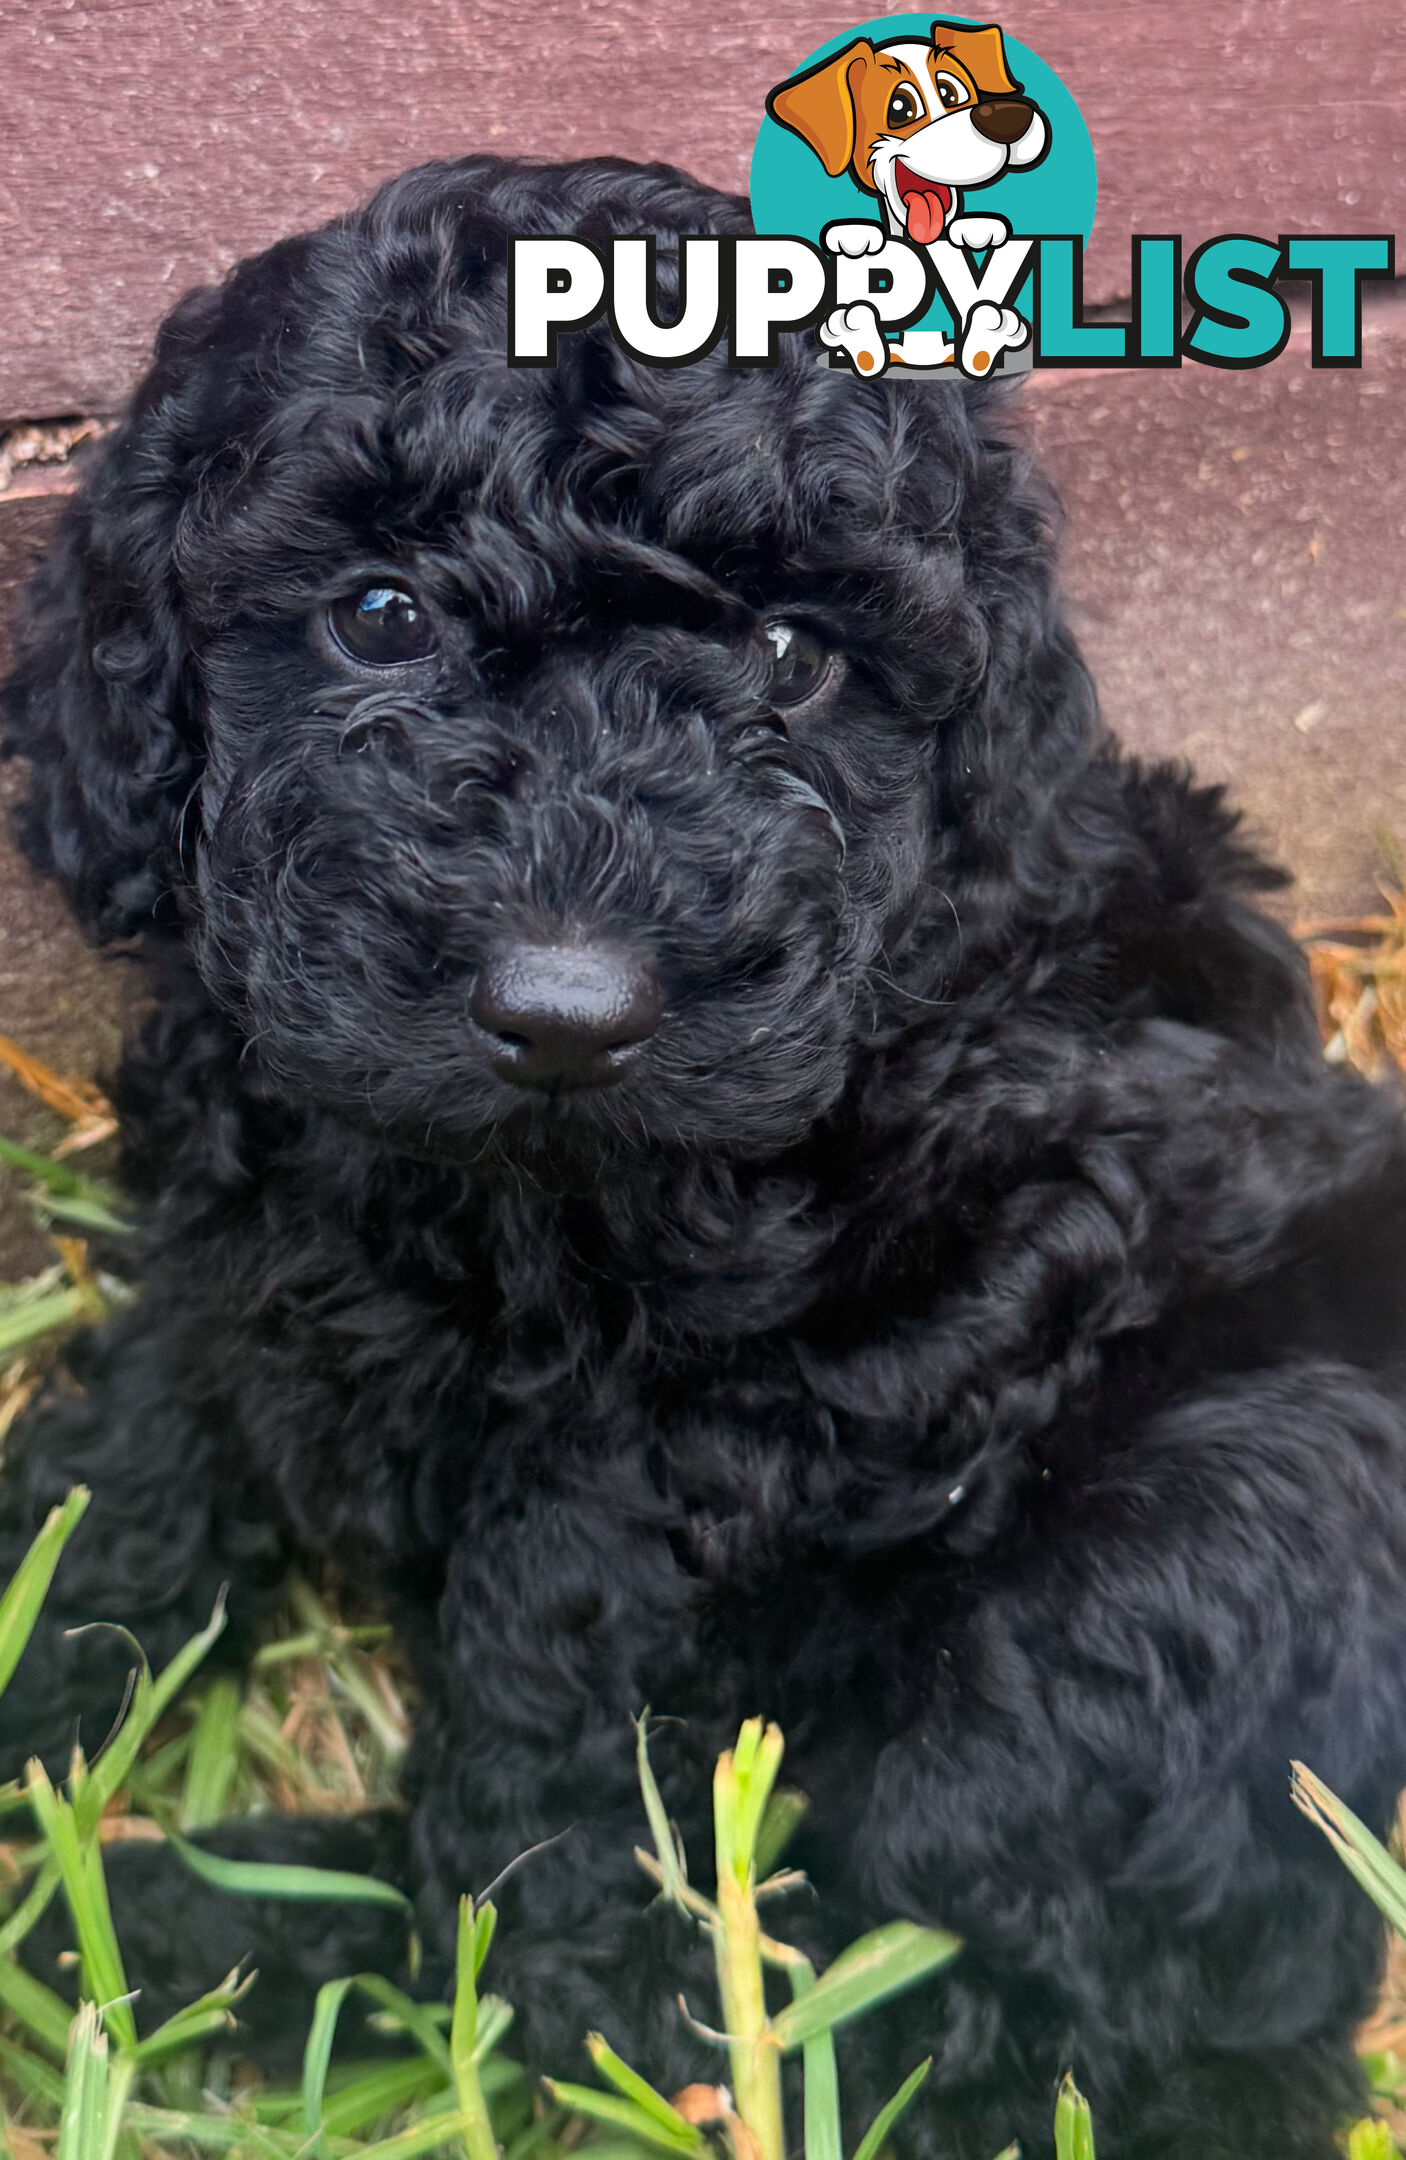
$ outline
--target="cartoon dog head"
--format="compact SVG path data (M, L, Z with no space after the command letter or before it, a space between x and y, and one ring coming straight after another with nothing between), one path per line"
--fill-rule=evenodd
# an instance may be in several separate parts
M929 39L897 38L876 46L860 37L842 51L771 90L766 103L771 116L806 142L833 178L849 170L858 185L884 202L896 230L921 246L936 241L959 207L959 190L988 185L1012 166L1029 169L1044 157L1051 141L1048 121L1008 72L1001 30L995 24L977 28L936 19Z

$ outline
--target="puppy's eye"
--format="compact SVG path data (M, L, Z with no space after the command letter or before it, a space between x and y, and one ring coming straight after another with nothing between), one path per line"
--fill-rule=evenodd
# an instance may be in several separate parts
M764 635L771 652L772 665L767 694L770 705L777 710L797 706L812 697L820 688L830 671L831 655L820 639L802 625L789 620L773 619L764 625Z
M951 110L968 102L968 94L964 86L954 77L949 74L938 74L936 78L936 88L939 99L945 109Z
M435 652L436 640L430 616L406 587L379 583L365 586L333 602L328 610L328 623L335 640L349 656L365 665L384 667L402 665L427 658Z
M907 124L919 117L921 107L916 93L910 86L902 85L892 94L887 111L886 124L890 127L899 127Z

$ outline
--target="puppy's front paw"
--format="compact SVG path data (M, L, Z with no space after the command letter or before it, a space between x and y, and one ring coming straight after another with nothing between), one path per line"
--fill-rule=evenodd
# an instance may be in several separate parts
M877 377L887 366L888 350L875 309L869 303L860 301L834 310L819 326L819 337L825 345L845 351L859 374L869 378Z
M838 221L825 226L821 236L821 244L828 252L856 259L880 252L886 244L887 234L881 225L871 222L856 222Z
M972 307L963 330L960 353L960 367L967 376L979 379L989 373L1003 352L1020 348L1029 340L1029 325L1014 309L989 302L978 302Z
M1011 237L1011 228L1006 220L997 215L963 214L948 224L944 237L952 243L977 252L1001 245Z

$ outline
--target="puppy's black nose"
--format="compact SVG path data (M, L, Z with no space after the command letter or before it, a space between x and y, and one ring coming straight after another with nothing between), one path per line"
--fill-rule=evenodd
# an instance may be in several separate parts
M641 960L607 948L515 945L493 955L483 968L471 1002L471 1017L492 1041L492 1064L500 1076L528 1089L608 1086L620 1077L631 1050L654 1032L663 1013L657 977Z
M1004 144L1014 143L1026 133L1034 116L1034 109L1029 101L1017 97L979 102L972 112L972 122L977 131L989 140Z

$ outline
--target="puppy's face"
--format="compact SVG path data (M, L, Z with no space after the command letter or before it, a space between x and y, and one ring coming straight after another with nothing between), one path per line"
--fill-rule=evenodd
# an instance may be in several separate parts
M861 188L885 201L896 227L922 246L938 240L958 205L959 190L990 184L1009 168L1038 164L1049 146L1048 124L1008 73L1001 31L994 25L974 30L938 21L930 39L895 39L876 47L864 38L773 91L767 102L772 116L806 141L833 177L847 170Z
M196 948L203 968L283 1091L431 1151L477 1152L491 1126L525 1147L566 1127L637 1143L681 1140L765 1152L796 1137L837 1095L864 1011L863 979L906 910L928 848L929 793L922 736L893 722L870 626L832 568L761 561L735 478L714 474L707 551L674 552L669 497L708 483L703 435L639 443L641 463L664 461L672 475L644 516L602 522L592 486L531 476L538 503L488 507L527 435L554 429L536 383L522 408L483 422L503 446L452 482L440 516L421 526L387 474L380 527L323 539L302 571L243 561L230 593L238 612L204 644L201 662L208 761L201 789Z
M211 524L209 544L225 553L219 613L199 642L206 760L199 796L197 955L282 1090L432 1151L477 1151L491 1126L526 1148L567 1128L634 1144L679 1141L766 1152L797 1137L836 1097L869 1008L866 979L906 920L930 845L932 727L962 672L962 653L903 649L902 604L838 513L798 519L797 500L837 482L836 453L772 384L718 370L645 380L596 343L575 384L508 372L491 347L457 353L435 382L415 370L369 426L340 398L272 421L280 441ZM855 475L875 508L890 481L882 466Z
M884 1040L932 990L933 951L955 932L946 881L963 796L992 736L986 700L1015 558L1042 547L1036 507L1006 530L1017 464L955 388L859 386L818 366L810 340L787 339L777 371L640 368L599 327L566 339L554 370L506 366L505 236L512 230L661 231L661 274L671 276L671 231L740 228L737 209L689 183L603 166L532 175L488 160L407 176L359 218L271 253L172 323L132 424L106 459L92 513L117 578L145 578L146 658L109 604L92 666L163 684L183 701L175 722L124 766L153 863L168 839L182 851L154 904L175 906L201 972L273 1094L450 1160L572 1147L596 1160L663 1146L761 1157L796 1142L837 1100L861 1050ZM140 871L106 871L137 917Z

